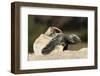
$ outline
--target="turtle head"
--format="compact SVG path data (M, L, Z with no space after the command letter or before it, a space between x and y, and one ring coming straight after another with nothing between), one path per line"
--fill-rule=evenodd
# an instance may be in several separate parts
M81 40L79 36L75 34L72 34L68 36L68 40L70 44L76 44L81 42Z

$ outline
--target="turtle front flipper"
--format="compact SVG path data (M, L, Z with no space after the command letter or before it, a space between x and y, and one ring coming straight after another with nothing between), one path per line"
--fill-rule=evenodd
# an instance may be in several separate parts
M47 54L51 53L55 48L56 46L60 44L62 40L62 36L58 35L52 39L47 45L47 46L42 49L42 54L46 55Z

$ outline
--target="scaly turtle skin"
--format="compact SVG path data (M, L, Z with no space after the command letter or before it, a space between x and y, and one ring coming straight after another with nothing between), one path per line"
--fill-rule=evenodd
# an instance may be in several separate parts
M77 35L73 34L69 35L63 34L57 34L57 36L52 39L47 45L47 46L42 49L42 54L46 55L47 54L51 53L52 51L53 50L54 50L57 45L63 45L64 47L63 51L68 49L68 45L71 44L76 44L80 42L81 40Z

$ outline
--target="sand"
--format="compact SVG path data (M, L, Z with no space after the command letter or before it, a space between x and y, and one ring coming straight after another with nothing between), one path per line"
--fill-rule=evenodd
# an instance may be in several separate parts
M49 54L45 55L36 55L33 53L29 53L28 55L28 59L29 61L36 60L49 60L62 59L80 59L87 58L88 50L88 48L82 48L79 50L72 50L58 51L54 51Z

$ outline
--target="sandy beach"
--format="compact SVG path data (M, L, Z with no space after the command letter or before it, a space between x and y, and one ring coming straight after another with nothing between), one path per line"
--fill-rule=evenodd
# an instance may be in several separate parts
M33 53L29 53L28 55L28 59L29 61L36 60L48 60L61 59L80 59L87 58L88 50L87 48L83 48L79 50L73 50L72 52L72 50L58 51L54 51L49 54L45 55L36 55Z

